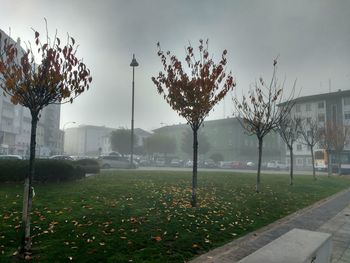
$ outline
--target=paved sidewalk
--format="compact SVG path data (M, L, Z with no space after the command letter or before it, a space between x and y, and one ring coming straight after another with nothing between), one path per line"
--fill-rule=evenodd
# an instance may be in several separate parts
M321 201L305 209L299 211L259 230L242 237L223 246L215 249L194 259L189 263L231 263L236 262L289 231L295 228L331 233L333 246L332 257L332 263L350 263L350 188L329 198Z

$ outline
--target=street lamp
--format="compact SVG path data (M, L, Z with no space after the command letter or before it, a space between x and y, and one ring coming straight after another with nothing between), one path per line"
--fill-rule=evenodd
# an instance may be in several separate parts
M135 56L133 53L133 58L130 64L130 65L132 68L132 108L131 125L131 147L130 166L132 169L133 165L133 159L134 137L133 139L134 135L134 77L135 67L137 67L139 65L135 58Z

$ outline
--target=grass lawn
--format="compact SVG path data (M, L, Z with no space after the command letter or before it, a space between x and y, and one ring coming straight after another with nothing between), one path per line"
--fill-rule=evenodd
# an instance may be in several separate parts
M319 177L316 182L309 176L296 176L294 186L290 188L288 175L262 175L262 194L255 194L255 174L238 174L222 172L200 172L198 177L199 183L198 195L200 208L194 209L190 207L190 194L191 172L116 171L102 173L101 175L74 182L55 184L43 184L35 186L35 193L32 231L33 237L34 262L183 262L287 215L350 186L350 179L342 177ZM0 262L11 262L11 255L17 248L19 237L18 229L21 218L23 184L0 184Z

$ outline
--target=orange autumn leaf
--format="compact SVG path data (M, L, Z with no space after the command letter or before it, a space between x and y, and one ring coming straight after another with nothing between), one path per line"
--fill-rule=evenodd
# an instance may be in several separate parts
M156 237L151 237L151 239L158 242L162 240L163 239L159 236L154 236Z

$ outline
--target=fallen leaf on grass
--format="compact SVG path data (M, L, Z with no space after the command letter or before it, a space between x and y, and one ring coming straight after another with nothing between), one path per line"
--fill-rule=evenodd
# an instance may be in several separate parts
M159 236L154 236L156 237L151 237L151 239L157 241L158 242L162 240L163 239Z

